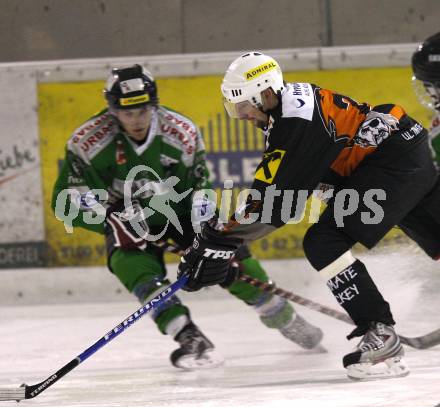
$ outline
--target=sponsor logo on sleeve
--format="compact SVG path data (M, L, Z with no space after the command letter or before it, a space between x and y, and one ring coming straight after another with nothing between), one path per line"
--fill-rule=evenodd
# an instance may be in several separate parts
M294 101L296 108L300 108L305 105L305 101L299 98L295 98L297 99L294 99Z

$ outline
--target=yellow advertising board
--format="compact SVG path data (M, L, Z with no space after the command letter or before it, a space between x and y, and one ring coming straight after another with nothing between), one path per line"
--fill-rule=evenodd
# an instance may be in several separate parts
M86 120L105 106L102 91L105 81L70 83L43 83L39 85L39 124L43 179L46 238L49 249L49 265L89 265L106 264L103 236L79 229L70 234L66 232L62 223L55 218L50 207L52 189L64 156L65 143L75 129ZM249 169L260 159L264 144L261 134L247 123L231 120L224 114L220 90L221 76L163 78L157 80L160 103L191 118L202 129L215 187L221 187L225 179L233 179L238 189L233 190L235 196L242 185L249 185L254 175ZM426 125L428 121L428 114L418 103L411 87L411 73L409 68L382 68L378 69L364 69L285 73L285 80L291 82L310 82L348 96L360 102L365 101L371 104L394 103L402 105L408 113ZM260 258L286 258L302 255L302 238L309 225L306 214L304 221L295 225L289 225L252 244L253 253Z

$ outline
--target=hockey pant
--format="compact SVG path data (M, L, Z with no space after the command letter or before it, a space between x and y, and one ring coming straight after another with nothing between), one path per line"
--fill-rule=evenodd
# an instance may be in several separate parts
M159 248L150 245L145 251L135 250L126 250L115 248L111 241L111 235L107 236L108 266L128 291L134 294L141 303L171 282L166 279L166 269L163 257L163 251ZM152 316L160 331L164 334L169 323L178 317L184 315L190 317L189 309L180 300L175 294L171 299L153 312ZM231 285L228 289L231 294L249 305L253 305L269 301L271 296L260 289L244 282L238 281ZM247 247L242 245L237 252L237 260L241 261L243 268L243 272L257 279L267 282L269 277L258 261L252 257ZM184 236L170 228L166 236L172 239L181 247L187 247L193 240L194 233L186 233ZM192 230L191 226L183 222L183 231Z
M356 190L360 198L358 208L354 213L343 218L343 224L336 222L338 208L334 208L334 201L330 201L317 223L309 228L304 238L303 245L306 256L314 268L319 271L338 302L348 313L357 325L363 325L371 321L382 322L389 325L394 323L389 305L384 299L375 285L363 263L353 257L350 250L354 244L359 242L371 250L393 226L398 225L432 257L438 256L440 249L440 189L436 171L432 163L427 143L420 143L411 150L404 153L390 161L385 154L375 153L365 159L353 173L337 189ZM375 216L362 199L368 190L384 190L387 199L377 202L382 209L381 219L371 220Z

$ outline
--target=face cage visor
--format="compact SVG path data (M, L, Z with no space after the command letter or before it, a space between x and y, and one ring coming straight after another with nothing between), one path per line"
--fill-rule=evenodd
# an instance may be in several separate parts
M260 109L259 105L254 104L248 100L236 103L231 102L224 98L223 103L226 111L231 118L240 119L244 119L248 118L250 112L255 108Z
M440 82L432 82L422 81L413 76L412 79L412 84L416 95L420 103L424 106L432 110L440 111Z

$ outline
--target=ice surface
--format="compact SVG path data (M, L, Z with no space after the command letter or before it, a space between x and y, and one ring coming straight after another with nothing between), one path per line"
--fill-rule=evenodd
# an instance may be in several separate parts
M170 365L168 358L175 345L171 339L158 333L150 319L142 319L35 399L23 401L23 405L88 407L95 406L115 407L140 406L195 407L239 406L358 407L386 406L395 407L432 407L440 405L440 346L424 351L406 348L407 360L412 373L406 378L367 382L352 382L346 378L340 358L356 344L345 340L345 335L351 331L351 326L300 306L295 308L312 322L321 326L325 333L323 344L330 352L323 354L304 351L284 338L278 333L263 326L253 310L216 287L200 293L185 293L181 296L190 307L195 321L226 358L226 364L221 368L196 372L179 371ZM0 337L0 386L17 386L23 382L34 384L46 378L83 351L139 307L136 301L50 304L0 307L2 330ZM359 256L365 261L382 292L392 305L399 333L415 337L440 327L440 268L438 264L416 253L386 253ZM270 273L281 287L333 307L337 305L324 284L303 260L265 262ZM16 406L15 402L0 402L2 406ZM111 278L103 272L102 279Z

